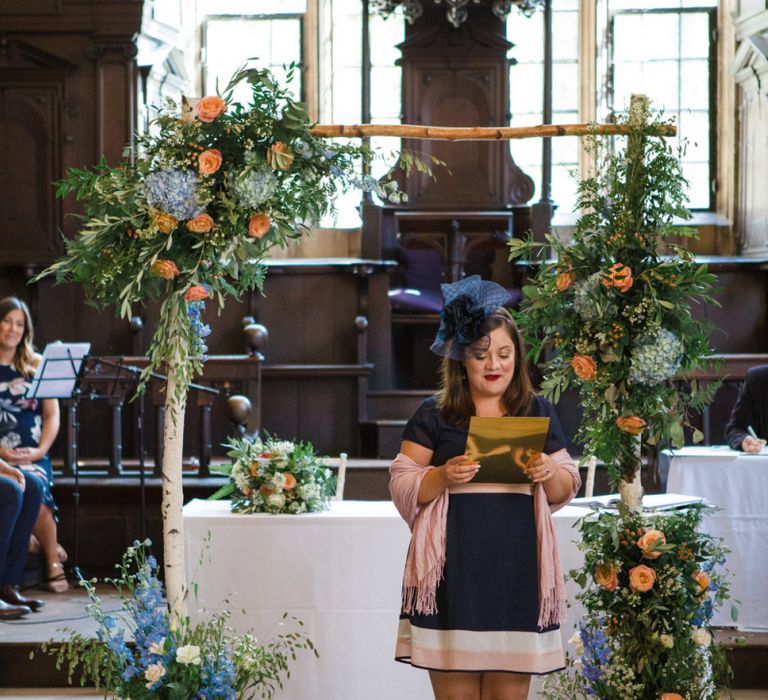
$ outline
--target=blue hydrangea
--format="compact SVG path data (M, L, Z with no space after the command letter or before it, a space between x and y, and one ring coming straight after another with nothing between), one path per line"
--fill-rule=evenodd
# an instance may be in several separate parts
M201 213L202 209L197 197L197 190L198 178L194 171L164 170L147 175L145 182L145 190L148 203L153 207L169 214L179 220L191 219Z
M272 169L265 163L256 163L231 179L230 183L238 202L242 208L249 210L257 210L276 193L278 181Z
M645 336L633 350L631 356L630 380L636 383L651 386L659 384L673 377L679 368L682 360L683 352L683 345L674 333L666 329L661 329L655 334Z

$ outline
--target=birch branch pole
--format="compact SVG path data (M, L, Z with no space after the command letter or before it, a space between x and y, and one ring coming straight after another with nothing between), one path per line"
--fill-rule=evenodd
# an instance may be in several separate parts
M524 127L439 127L402 124L398 125L376 124L341 125L317 125L310 129L314 136L326 138L342 137L351 138L365 138L375 136L386 136L427 140L469 141L486 140L506 140L542 137L603 135L629 135L630 129L627 125L586 123L582 124L543 125ZM676 136L678 127L670 124L661 126L655 133L648 135L665 136Z

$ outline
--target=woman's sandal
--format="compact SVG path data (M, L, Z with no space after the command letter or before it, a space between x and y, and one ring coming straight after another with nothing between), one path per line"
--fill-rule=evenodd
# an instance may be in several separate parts
M48 577L45 583L47 588L54 593L63 593L69 589L69 585L67 581L66 576L63 570L63 565L58 562L53 562L48 564Z

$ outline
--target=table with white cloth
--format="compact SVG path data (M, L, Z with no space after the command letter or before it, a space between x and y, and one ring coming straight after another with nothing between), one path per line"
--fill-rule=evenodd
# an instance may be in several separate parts
M743 630L768 630L768 598L765 594L768 577L768 462L768 454L750 455L732 450L726 446L688 447L664 453L670 459L667 491L698 496L721 509L703 518L702 531L721 538L731 551L727 560L727 568L732 572L731 599L739 601L737 627ZM731 601L727 601L713 618L713 625L726 626L734 624L731 618Z
M284 612L303 620L303 631L317 647L319 659L304 651L290 665L291 677L276 698L302 700L390 700L397 697L428 700L433 697L426 672L394 661L403 567L410 537L409 530L390 501L333 501L329 511L301 515L231 514L229 501L192 501L183 508L188 581L196 583L197 598L190 601L190 613L194 622L206 611L232 610L231 624L239 633L252 629L262 642L269 639ZM554 515L564 571L580 566L583 558L573 542L579 535L572 525L589 510L567 506ZM567 640L579 609L572 607L562 633ZM574 604L575 583L568 583L569 600ZM535 697L539 683L535 680L530 698Z

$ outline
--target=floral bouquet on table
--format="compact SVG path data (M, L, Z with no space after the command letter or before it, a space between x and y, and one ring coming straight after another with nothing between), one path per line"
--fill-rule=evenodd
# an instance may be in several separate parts
M585 554L585 568L570 573L583 589L577 596L587 611L571 641L575 649L565 673L547 678L544 695L549 700L570 700L590 696L608 700L703 700L717 697L717 687L727 683L730 673L722 647L714 641L708 626L714 611L729 597L728 576L723 567L727 550L714 538L698 531L705 506L695 506L679 512L647 516L633 515L621 520L623 529L616 535L617 514L604 512L581 522L582 541L580 545Z
M94 639L73 631L67 643L51 642L42 644L41 651L56 656L57 669L67 664L69 684L77 671L81 685L91 682L120 700L139 700L158 697L170 700L239 700L252 697L272 698L276 688L283 688L283 675L288 676L288 660L296 658L296 650L307 649L317 654L311 641L299 632L282 632L271 642L261 643L251 634L237 635L227 623L229 612L218 612L209 620L193 626L187 618L176 625L165 604L163 587L157 577L157 563L146 551L147 541L128 548L118 568L121 574L115 579L107 579L117 590L122 604L119 611L106 610L96 592L95 581L80 580L89 595L88 616L99 625Z
M265 512L275 514L285 513L296 514L326 510L335 491L337 481L330 468L318 458L311 444L302 442L286 441L273 438L250 440L246 438L232 441L228 455L235 461L224 471L229 473L230 482L216 492L211 498L231 498L232 512L253 513Z

